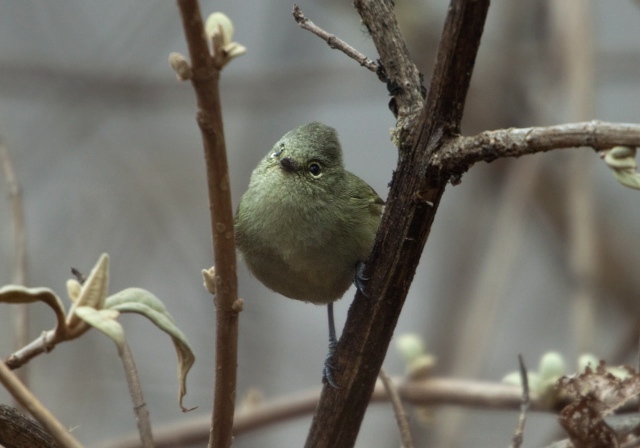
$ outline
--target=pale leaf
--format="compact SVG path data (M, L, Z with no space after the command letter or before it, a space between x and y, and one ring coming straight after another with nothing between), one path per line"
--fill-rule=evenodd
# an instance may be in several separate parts
M104 333L115 342L118 347L119 352L123 352L125 341L124 331L121 325L116 320L119 314L117 311L108 309L98 310L88 306L79 306L75 311L78 317L86 322L86 323Z
M52 308L56 315L57 321L55 332L62 331L65 321L65 314L64 307L60 298L50 289L42 287L34 288L29 288L19 285L8 285L0 288L0 302L15 304L21 304L40 302L45 303Z
M107 298L105 304L105 308L119 311L123 313L128 312L141 314L149 319L160 329L166 333L171 337L175 347L178 359L179 403L183 411L190 410L183 407L182 403L184 395L186 394L186 377L195 360L192 350L186 337L180 330L162 302L154 295L148 291L140 288L127 288Z
M102 309L108 292L109 274L109 254L103 253L82 286L77 298L74 302L67 318L67 325L70 329L74 329L81 321L76 315L75 311L78 307L87 306L98 310Z

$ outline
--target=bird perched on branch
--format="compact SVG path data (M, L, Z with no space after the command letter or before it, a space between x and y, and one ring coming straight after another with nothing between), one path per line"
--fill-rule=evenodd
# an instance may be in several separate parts
M329 323L329 353L325 361L323 377L331 386L336 387L332 372L331 359L337 343L333 314L333 302L341 298L352 283L362 290L364 262L370 254L379 224L384 202L367 183L344 168L341 148L336 130L319 122L313 122L288 132L274 146L253 171L248 189L241 199L235 219L236 243L248 268L265 286L289 298L319 304L327 304Z

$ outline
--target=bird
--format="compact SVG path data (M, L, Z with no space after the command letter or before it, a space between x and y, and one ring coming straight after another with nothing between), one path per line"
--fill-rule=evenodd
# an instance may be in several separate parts
M248 188L240 200L234 222L236 241L241 257L252 274L268 288L288 298L327 306L329 330L329 352L324 363L323 380L333 387L338 387L334 381L332 359L337 343L333 311L333 303L342 297L353 282L362 291L366 281L363 275L364 264L371 252L385 203L370 185L344 167L341 146L336 129L319 122L313 122L294 129L284 135L262 159L252 173Z

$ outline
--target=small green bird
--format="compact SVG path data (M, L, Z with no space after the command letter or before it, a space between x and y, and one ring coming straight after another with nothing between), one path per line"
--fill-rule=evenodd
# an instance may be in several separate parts
M329 353L325 361L323 378L335 388L330 360L337 344L333 314L333 301L340 299L353 282L361 290L363 264L370 254L379 224L384 202L368 184L344 168L341 148L336 130L319 122L313 122L288 132L274 146L253 171L248 189L241 199L235 219L236 243L248 268L265 286L289 298L328 306L329 328Z

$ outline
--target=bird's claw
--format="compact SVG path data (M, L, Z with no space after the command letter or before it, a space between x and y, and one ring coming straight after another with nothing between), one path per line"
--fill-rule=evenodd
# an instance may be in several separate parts
M325 359L323 369L323 381L336 389L340 388L336 384L333 377L333 372L335 368L332 362L333 356L335 353L338 341L334 339L329 341L329 351Z
M369 278L364 276L365 263L361 261L356 265L356 269L353 282L359 292L360 291L365 297L369 297L367 293L363 290Z

